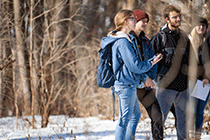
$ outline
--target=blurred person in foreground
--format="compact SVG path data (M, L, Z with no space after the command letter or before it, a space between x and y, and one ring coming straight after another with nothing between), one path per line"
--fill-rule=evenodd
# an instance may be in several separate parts
M204 43L205 38L207 31L208 25L208 21L204 18L199 16L198 20L195 21L195 25L190 34L189 33L189 38L191 43L190 48L190 57L188 70L189 72L189 90L191 95L193 93L192 92L195 87L197 80L199 80L203 82L203 87L207 86L208 83L209 85L209 79L205 67L204 68L206 58L203 57L205 57L205 53L208 53L208 48L204 48L207 47ZM202 125L203 124L204 110L209 98L209 92L205 100L199 99L198 97L190 96L189 105L189 138L197 140L201 139ZM209 40L209 37L207 37L207 40Z
M116 127L115 134L115 140L134 140L135 138L136 128L138 124L141 114L138 100L136 92L136 88L139 84L140 79L142 74L148 71L161 59L161 55L158 55L155 59L151 60L140 61L140 55L137 49L135 36L130 35L129 37L129 32L135 29L136 21L133 15L133 11L129 10L121 10L115 15L114 20L116 28L115 30L108 34L108 36L103 38L101 42L101 47L103 48L112 43L112 63L113 71L115 76L114 89L119 98L119 118L118 123Z
M156 79L157 68L157 64L156 63L149 71L144 74L146 78L143 78L147 81L140 81L141 85L137 88L137 95L139 100L145 108L151 120L151 124L152 136L154 140L162 140L163 138L163 133L162 114L161 109L155 95L155 86L154 79ZM149 21L149 17L147 13L141 10L137 9L133 10L134 16L137 22L136 25L135 30L130 32L137 40L138 47L139 51L140 52L142 57L141 56L142 61L147 60L153 57L154 55L153 49L149 39L146 37L144 31Z
M187 74L182 73L181 70L184 64L188 62L189 57L187 51L189 47L190 42L188 36L179 28L181 24L181 10L172 5L168 5L164 10L164 16L166 23L155 36L151 39L151 43L153 47L154 53L163 53L163 59L158 63L157 78L157 85L156 96L161 107L163 115L163 123L167 119L167 115L172 108L172 112L175 117L175 125L177 132L177 136L178 140L186 139L186 108L188 96L187 91L188 85L187 78L188 80Z

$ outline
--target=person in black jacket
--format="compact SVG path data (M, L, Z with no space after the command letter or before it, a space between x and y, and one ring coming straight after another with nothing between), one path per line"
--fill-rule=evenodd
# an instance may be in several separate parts
M142 82L141 87L137 88L137 92L138 98L141 103L145 108L151 120L151 124L152 136L154 140L162 140L163 138L163 127L162 114L160 106L155 95L155 85L154 80L156 77L157 69L157 65L154 65L149 71L144 74L147 78L146 79L145 77L146 81L140 81ZM147 13L139 9L135 9L133 12L135 18L137 23L134 31L130 32L130 34L134 35L137 40L138 46L138 48L140 52L142 57L141 59L143 60L147 60L153 57L154 55L153 49L149 39L146 37L144 31L149 21L149 17Z
M188 62L188 55L187 51L189 47L189 39L185 33L179 28L181 24L181 11L173 5L168 5L164 10L164 15L166 23L164 27L162 27L158 33L151 39L152 46L155 54L158 53L163 53L163 59L159 62L158 66L157 75L157 79L158 87L156 91L156 96L161 107L163 113L163 117L164 123L170 110L173 108L173 113L175 117L175 125L176 127L178 140L186 139L186 108L188 96L187 93L188 82L187 81L188 78L186 74L182 73L182 69L184 69L183 64Z

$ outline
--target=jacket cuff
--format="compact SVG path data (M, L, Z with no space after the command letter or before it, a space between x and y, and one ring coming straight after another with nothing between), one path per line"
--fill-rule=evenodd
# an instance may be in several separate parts
M145 83L148 77L149 77L148 74L144 74L144 75L141 80Z
M142 76L141 74L140 82L138 86L136 87L139 88L144 88L144 84L146 80L149 76L147 74L143 74Z

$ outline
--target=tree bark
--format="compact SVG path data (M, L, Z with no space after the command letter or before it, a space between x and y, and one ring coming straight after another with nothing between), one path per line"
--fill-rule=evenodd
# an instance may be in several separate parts
M138 0L127 0L127 3L125 8L127 9L134 10L138 5Z
M162 20L160 21L164 22L165 22L165 21L162 16L162 15L158 15L158 14L157 8L155 7L160 6L162 5L158 2L160 1L152 0L147 0L146 7L146 11L149 16L149 22L147 26L146 33L146 34L149 38L153 38L151 37L156 34L159 30L160 25L161 27L161 22L160 22L155 19L159 16ZM164 12L162 11L158 12L161 13L161 14ZM161 8L158 9L159 11Z
M30 54L31 60L30 59L31 65L30 63L31 71L30 73L31 75L31 87L33 90L33 96L34 94L33 101L32 101L34 105L33 106L34 114L40 114L40 93L41 91L39 87L40 87L40 79L38 75L39 75L40 63L39 65L40 57L40 52L42 45L42 44L44 37L44 16L40 16L44 11L43 1L37 0L32 0L31 3L33 2L35 4L32 4L37 6L33 7L32 5L31 10L32 10L31 13L32 14L34 15L31 17L31 24L33 31L31 35L31 41L30 45L32 45L31 48L31 56Z
M25 47L23 39L23 34L21 28L21 22L22 16L20 14L20 1L18 0L14 0L14 5L13 3L14 9L14 16L15 26L16 44L16 53L17 57L18 69L20 73L20 82L19 84L21 88L20 87L24 100L24 107L25 115L30 115L31 107L31 95L29 87L29 83L27 75L27 70L24 55L25 57L24 51L24 47Z
M4 96L3 89L3 70L1 70L0 73L0 118L2 115L3 110L4 106L3 97ZM0 64L4 63L3 62L2 60L3 58L3 47L6 47L2 45L2 42L0 42Z
M56 102L62 91L64 86L63 87L64 83L63 71L62 67L64 64L65 56L67 49L66 45L68 44L67 42L68 38L67 33L68 35L68 24L67 20L68 14L69 9L65 9L66 2L57 0L58 1L50 1L50 5L48 1L48 3L50 6L49 9L54 8L46 17L47 22L46 25L47 32L48 36L48 39L52 41L47 46L48 48L46 53L47 55L48 54L45 60L42 60L42 80L42 89L44 96L42 96L42 102L43 106L42 115L42 127L46 127L48 123L49 119L50 112L56 112L56 109L52 110L52 107L55 107L60 104ZM45 55L44 52L40 54Z

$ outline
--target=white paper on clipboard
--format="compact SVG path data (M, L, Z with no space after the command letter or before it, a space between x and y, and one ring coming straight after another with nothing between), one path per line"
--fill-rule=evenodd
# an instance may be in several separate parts
M207 86L206 84L204 88L203 86L203 82L201 80L197 80L197 81L191 95L192 96L194 97L205 101L208 95L210 88L209 83Z

